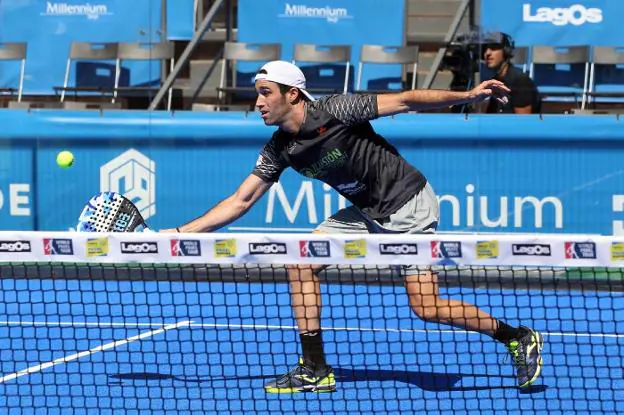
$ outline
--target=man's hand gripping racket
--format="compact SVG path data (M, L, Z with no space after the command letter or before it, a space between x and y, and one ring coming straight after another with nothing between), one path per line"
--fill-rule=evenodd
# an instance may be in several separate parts
M119 193L113 192L102 192L93 196L84 207L80 215L77 227L77 232L151 232L136 206L128 199Z

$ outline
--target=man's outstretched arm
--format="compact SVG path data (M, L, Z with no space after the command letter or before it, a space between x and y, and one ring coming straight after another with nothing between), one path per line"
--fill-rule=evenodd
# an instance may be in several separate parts
M234 221L244 215L266 192L271 187L273 183L262 179L255 175L250 174L239 187L236 192L216 205L202 216L178 228L180 232L209 232L214 231ZM176 228L160 230L160 232L177 232Z
M377 95L378 116L380 117L392 115L410 111L429 109L444 108L449 106L483 101L488 98L505 100L510 91L503 83L497 80L489 80L483 82L472 90L468 91L430 90L423 89L411 90L398 93L383 94Z

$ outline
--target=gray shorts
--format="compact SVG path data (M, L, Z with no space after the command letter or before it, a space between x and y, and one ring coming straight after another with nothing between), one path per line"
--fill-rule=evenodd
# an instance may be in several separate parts
M398 210L388 217L381 219L373 219L353 205L340 210L324 221L315 229L319 232L330 233L362 234L367 233L435 233L439 220L439 203L431 186L427 183L423 189ZM407 265L402 268L405 275L416 274L421 267Z

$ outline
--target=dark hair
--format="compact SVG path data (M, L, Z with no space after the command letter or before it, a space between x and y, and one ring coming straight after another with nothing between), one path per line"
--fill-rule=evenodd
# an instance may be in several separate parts
M482 49L485 50L486 48L494 46L493 48L502 49L505 59L511 59L514 55L515 47L515 43L510 35L506 33L500 32L490 32L485 34L482 44L483 44Z

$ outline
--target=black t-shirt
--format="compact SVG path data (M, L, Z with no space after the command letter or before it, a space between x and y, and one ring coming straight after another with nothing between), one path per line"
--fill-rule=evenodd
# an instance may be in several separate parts
M496 76L493 78L502 81L505 85L511 89L510 98L508 103L504 104L495 99L490 99L488 105L486 113L514 113L514 108L521 107L532 106L532 113L540 113L540 98L538 90L531 78L513 65L509 65L504 76Z
M294 135L278 129L262 150L252 173L266 181L277 182L282 172L289 166L306 177L318 179L326 183L371 217L377 219L384 218L395 212L426 185L426 179L420 172L399 155L398 151L381 136L375 133L369 120L377 118L377 97L373 95L331 95L306 104L304 122L298 134Z

